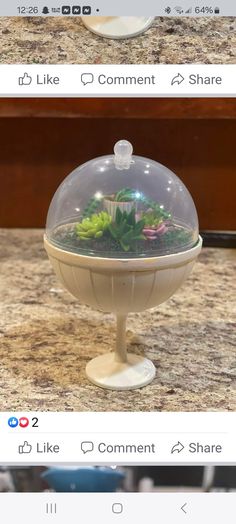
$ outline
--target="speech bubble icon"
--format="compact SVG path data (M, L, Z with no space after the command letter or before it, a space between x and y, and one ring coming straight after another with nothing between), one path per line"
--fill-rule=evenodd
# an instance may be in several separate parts
M88 84L90 84L94 82L94 75L91 73L85 73L81 74L81 82L82 82L84 86Z
M92 452L94 450L94 446L93 442L89 441L83 441L81 444L81 449L84 454L89 453L87 452Z

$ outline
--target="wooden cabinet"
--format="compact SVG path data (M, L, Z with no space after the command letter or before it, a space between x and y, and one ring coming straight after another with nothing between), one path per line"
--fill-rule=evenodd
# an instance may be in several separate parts
M236 180L236 99L152 99L0 99L0 227L44 227L49 203L58 185L76 166L94 157L112 152L114 143L122 137L132 141L136 154L153 158L169 167L184 181L194 198L199 215L201 229L214 230L236 230L235 200Z

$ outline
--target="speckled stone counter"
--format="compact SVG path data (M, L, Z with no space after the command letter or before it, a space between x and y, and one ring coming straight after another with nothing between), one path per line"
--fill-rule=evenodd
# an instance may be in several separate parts
M1 17L0 22L0 63L64 63L81 64L88 63L120 64L125 63L129 64L188 63L236 63L236 18L227 17L199 18L156 18L152 27L144 34L136 38L123 40L108 40L95 35L88 31L83 25L80 18L64 17L50 18L7 18Z
M236 251L220 249L203 249L192 274L182 287L169 301L157 308L140 314L131 314L128 323L129 348L152 359L157 368L157 376L153 383L142 389L129 392L115 392L99 389L88 382L85 375L85 366L88 360L113 348L115 332L113 317L82 305L60 287L43 248L41 230L0 230L0 410L71 410L84 411L135 410L139 411L158 410L174 411L181 410L236 410L236 377L235 302L235 277Z

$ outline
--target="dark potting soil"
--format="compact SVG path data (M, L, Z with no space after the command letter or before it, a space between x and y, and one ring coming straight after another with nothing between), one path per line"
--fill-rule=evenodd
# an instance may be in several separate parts
M76 233L74 225L69 224L58 228L51 233L49 240L58 247L67 251L88 256L99 256L109 258L122 258L151 257L180 252L191 248L194 246L192 233L188 230L182 227L173 225L165 234L161 235L155 240L140 240L135 242L129 251L123 251L119 243L110 236L109 233L104 233L103 237L96 239L96 238L81 240Z

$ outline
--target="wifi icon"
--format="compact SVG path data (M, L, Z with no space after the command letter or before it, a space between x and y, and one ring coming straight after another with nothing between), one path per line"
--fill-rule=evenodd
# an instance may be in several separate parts
M177 6L174 8L177 13L179 14L183 14L184 12L182 8L183 7Z

